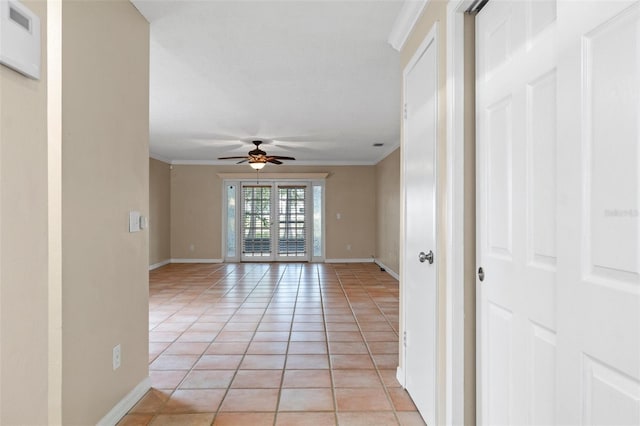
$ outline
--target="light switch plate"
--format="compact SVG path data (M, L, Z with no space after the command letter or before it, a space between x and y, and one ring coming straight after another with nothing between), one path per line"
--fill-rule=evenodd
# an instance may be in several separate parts
M1 0L0 5L0 63L5 65L33 79L40 79L41 57L40 22L39 17L20 2L16 0Z
M129 214L129 232L131 233L140 231L140 212L136 211L130 211Z

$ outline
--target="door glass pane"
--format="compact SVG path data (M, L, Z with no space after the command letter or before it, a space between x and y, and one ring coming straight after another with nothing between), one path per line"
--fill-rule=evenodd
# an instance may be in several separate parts
M315 185L313 188L313 257L322 257L322 191L323 187L320 185Z
M226 242L227 252L226 256L229 258L236 258L236 187L230 184L227 188L227 229Z
M243 254L247 257L267 257L271 255L271 193L271 186L245 186L243 189Z
M301 257L306 256L306 231L305 210L306 186L280 186L278 189L278 210L279 214L278 223L278 255L288 257Z

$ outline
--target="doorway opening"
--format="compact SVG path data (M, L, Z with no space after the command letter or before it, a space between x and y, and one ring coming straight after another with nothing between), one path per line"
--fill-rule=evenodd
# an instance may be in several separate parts
M324 260L324 234L323 230L324 204L324 181L299 181L275 180L256 182L250 181L225 181L223 226L225 262L267 262L276 261L315 262Z

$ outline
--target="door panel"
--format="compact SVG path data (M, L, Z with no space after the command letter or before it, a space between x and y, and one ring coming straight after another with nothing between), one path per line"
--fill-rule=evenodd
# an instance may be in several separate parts
M556 199L556 84L555 41L556 23L555 2L523 1L490 1L476 17L477 55L477 106L478 262L487 277L478 287L479 350L479 423L489 425L523 424L544 424L555 416L556 326L555 233L557 210Z
M307 199L308 189L307 185L278 185L277 188L278 199L277 204L278 213L277 252L276 260L280 261L303 260L308 260L309 256L309 226L307 226L309 214L308 204L309 200Z
M405 133L402 152L405 213L403 269L403 297L405 342L404 359L404 384L427 424L437 424L437 378L436 374L437 334L437 289L436 212L435 197L436 185L437 85L437 55L434 28L404 73L406 110ZM419 261L419 252L427 253L431 251L435 258L434 263Z
M640 125L640 5L637 1L523 2L490 1L477 17L477 138L478 262L487 277L478 283L479 357L479 424L640 424Z
M274 259L272 239L272 187L269 185L242 185L242 261L269 261Z
M559 42L565 49L558 66L559 112L559 134L563 138L558 150L558 195L559 205L558 228L558 336L558 384L559 388L558 419L559 423L616 424L640 424L640 173L640 137L638 125L640 114L640 5L634 1L602 2L589 1L570 6L561 2L558 7L558 19L567 23L561 27Z

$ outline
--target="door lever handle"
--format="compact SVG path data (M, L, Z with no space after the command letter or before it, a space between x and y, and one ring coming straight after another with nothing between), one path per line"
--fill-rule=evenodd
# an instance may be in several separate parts
M434 255L432 251L430 250L428 253L420 252L419 257L419 261L422 263L426 262L425 261L425 260L428 261L429 264L433 264L434 259Z

